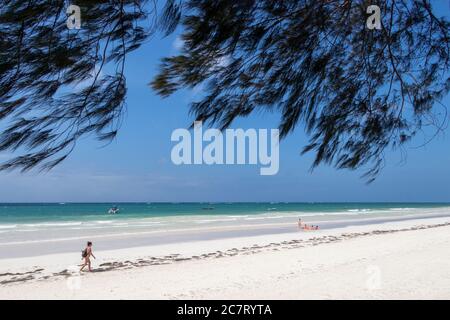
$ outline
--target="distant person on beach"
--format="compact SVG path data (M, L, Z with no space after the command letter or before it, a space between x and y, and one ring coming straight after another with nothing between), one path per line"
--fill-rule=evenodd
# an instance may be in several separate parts
M302 228L302 220L300 217L298 220L298 227L301 228Z
M80 272L84 269L87 264L90 273L91 272L92 272L90 257L92 256L95 260L96 258L92 251L92 242L88 241L87 244L86 248L82 251L82 259L84 259L84 262L81 267Z
M306 224L304 224L301 226L301 230L302 229L306 231L313 230L319 230L319 226L310 225L312 226L310 226Z

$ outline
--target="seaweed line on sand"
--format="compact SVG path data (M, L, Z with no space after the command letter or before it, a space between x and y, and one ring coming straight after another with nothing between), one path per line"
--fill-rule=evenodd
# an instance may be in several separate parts
M123 261L115 261L102 263L92 272L106 272L115 270L136 268L149 266L162 265L176 263L182 263L188 261L193 261L231 257L238 255L248 255L271 251L279 251L283 249L293 249L318 245L374 235L388 234L409 231L428 229L441 227L450 226L450 221L446 223L414 226L409 228L382 230L376 230L364 232L343 233L339 235L328 235L313 237L306 239L297 239L279 242L273 242L266 245L259 245L255 244L248 247L234 248L223 251L218 251L202 254L184 257L178 254L173 254L157 257L140 258L133 261L129 260ZM71 271L65 269L59 272L45 275L42 268L37 268L31 271L20 273L6 273L0 274L0 279L7 277L0 282L2 285L36 280L40 281L62 277L68 277L76 275L80 275L80 273Z

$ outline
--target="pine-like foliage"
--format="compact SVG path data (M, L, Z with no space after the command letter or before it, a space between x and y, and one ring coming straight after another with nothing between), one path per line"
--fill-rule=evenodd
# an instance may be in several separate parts
M283 137L300 124L304 125L311 140L302 152L315 152L313 167L322 163L353 169L368 165L367 177L369 181L376 176L383 164L383 154L388 146L399 147L425 126L433 125L440 129L448 118L440 101L448 92L450 83L448 76L449 58L449 22L435 16L429 0L384 0L374 1L352 0L253 0L225 1L191 0L184 3L182 19L184 48L179 55L163 59L160 72L151 84L160 95L167 96L181 88L205 84L205 97L191 106L195 118L226 128L235 118L264 110L275 110L281 114L280 132ZM366 27L367 7L374 3L381 8L382 30L371 30Z
M125 107L126 89L124 70L128 53L139 48L158 28L167 36L180 26L184 45L179 55L163 58L160 72L150 84L160 95L167 96L179 89L204 84L204 97L190 106L196 119L226 127L237 117L265 110L279 112L281 116L281 135L285 136L297 126L304 126L311 140L303 151L315 153L314 166L324 163L351 169L369 165L368 178L375 177L383 164L383 154L387 147L399 147L429 124L441 129L448 118L441 100L449 91L449 22L443 18L438 18L430 0L238 0L169 0L162 2L139 0L86 1L13 0L2 3L0 11L0 151L23 153L3 164L0 169L52 168L67 157L81 137L91 135L106 141L113 139L117 133ZM82 29L69 31L66 26L66 8L71 3L82 8ZM368 30L366 8L373 3L381 8L382 30Z
M39 166L43 169L49 169L62 162L73 149L77 141L83 136L92 135L103 141L108 141L114 138L120 123L124 108L126 89L124 70L126 55L137 48L154 31L155 21L148 21L149 17L155 19L154 15L144 6L147 1L81 1L16 0L3 2L0 8L0 119L2 123L0 137L0 151L9 150L23 153L3 164L0 169L18 169L26 170ZM70 30L66 23L68 16L65 12L71 3L81 7L82 28ZM105 72L107 65L113 72Z

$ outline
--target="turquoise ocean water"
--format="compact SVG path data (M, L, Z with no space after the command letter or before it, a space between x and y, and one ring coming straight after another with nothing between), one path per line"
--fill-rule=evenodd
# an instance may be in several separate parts
M323 229L341 227L352 225L428 217L450 217L450 203L55 203L25 204L1 203L0 208L0 258L6 258L72 251L76 252L88 240L95 241L96 248L103 249L121 248L230 237L234 237L286 232L298 232L297 221L300 216L306 223L318 225ZM108 214L108 210L115 205L121 210L116 214Z
M351 217L391 216L395 215L421 213L438 210L444 208L450 208L450 203L281 203L275 203L270 203L49 203L33 204L6 203L0 204L0 232L5 230L23 227L75 227L82 224L90 226L94 224L110 224L118 226L123 226L134 223L138 225L146 222L151 223L184 222L188 221L198 223L219 222L241 220L257 220L272 219L301 216L320 218L322 220L327 219ZM108 214L108 210L115 205L120 209L118 214Z
M126 219L157 218L192 216L234 216L254 216L271 213L276 214L293 214L313 216L317 215L350 214L370 215L370 213L412 211L422 209L450 208L450 203L281 203L275 203L270 203L48 203L34 204L4 203L0 205L0 224L6 227L10 224L49 223L54 222L85 222L103 220L110 220L117 221ZM115 205L121 210L115 215L108 214L108 210Z

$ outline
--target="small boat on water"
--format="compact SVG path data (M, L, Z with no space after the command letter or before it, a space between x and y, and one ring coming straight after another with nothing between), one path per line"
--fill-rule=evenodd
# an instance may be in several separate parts
M108 214L116 214L120 211L118 207L114 206L115 207L110 208L108 212Z

